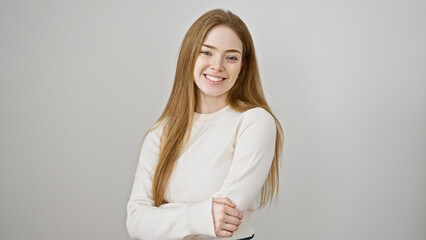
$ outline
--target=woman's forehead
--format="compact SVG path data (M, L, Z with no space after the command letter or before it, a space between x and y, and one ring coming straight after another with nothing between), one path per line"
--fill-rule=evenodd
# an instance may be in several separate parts
M241 53L242 51L243 46L242 42L236 33L230 28L226 26L221 25L213 27L208 33L207 33L203 42L203 45L207 45L215 48L222 51L231 50L229 49L239 50Z

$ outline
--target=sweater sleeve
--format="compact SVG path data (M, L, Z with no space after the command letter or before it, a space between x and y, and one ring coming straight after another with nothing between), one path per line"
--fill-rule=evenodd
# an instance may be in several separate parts
M237 132L234 155L230 169L219 191L215 192L213 197L218 198L228 197L236 206L239 211L253 210L251 205L259 194L264 184L269 172L275 152L276 130L275 120L267 111L261 108L256 108L248 110L242 121Z
M128 233L131 238L144 239L182 239L189 235L193 235L197 234L215 237L214 227L212 215L212 197L201 202L197 203L170 203L164 204L155 208L152 193L152 181L158 159L159 147L159 134L155 131L150 131L147 135L142 145L136 171L130 198L127 205L127 219L126 224Z

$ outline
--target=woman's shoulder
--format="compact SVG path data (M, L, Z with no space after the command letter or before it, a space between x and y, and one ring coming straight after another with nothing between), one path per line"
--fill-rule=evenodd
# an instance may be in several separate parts
M242 115L246 118L255 118L259 119L259 118L267 120L274 120L274 118L268 111L261 107L256 107L252 108L243 112L242 111Z
M145 134L144 141L146 141L148 143L154 144L158 145L163 131L164 126L164 122L162 121L157 121L151 126Z
M255 107L240 113L241 115L241 124L245 125L246 124L250 125L255 124L275 126L275 120L272 114L268 112L268 111L261 107Z
M254 138L253 140L257 138L265 138L266 136L274 138L276 133L276 124L275 119L272 114L268 112L268 111L261 107L257 107L241 112L240 118L238 122L237 133L237 141L241 139L239 138L244 135L246 137L250 138Z

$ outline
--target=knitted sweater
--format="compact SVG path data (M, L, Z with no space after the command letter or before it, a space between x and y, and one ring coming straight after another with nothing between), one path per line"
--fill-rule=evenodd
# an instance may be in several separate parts
M259 207L259 196L271 166L275 151L276 126L273 116L261 107L251 109L241 113L234 110L227 104L225 107L215 112L207 114L194 113L194 120L191 134L188 144L178 159L165 194L167 203L155 208L152 193L152 182L159 155L159 142L163 128L159 127L148 133L142 144L130 198L127 205L127 229L131 238L155 240L164 239L238 239L248 237L255 232L249 222L251 213ZM220 238L215 235L212 211L212 197L217 198L228 197L244 215L241 224L231 238Z

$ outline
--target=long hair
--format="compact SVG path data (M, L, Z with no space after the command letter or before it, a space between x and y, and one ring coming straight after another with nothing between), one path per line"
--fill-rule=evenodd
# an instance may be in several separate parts
M246 25L238 16L227 10L215 9L207 12L197 19L189 29L184 38L180 49L173 86L167 105L159 118L151 129L145 135L159 126L163 127L160 139L159 160L153 177L152 190L154 205L157 207L165 203L164 196L177 160L188 141L191 134L194 112L197 106L197 100L196 87L193 74L195 63L205 37L209 30L218 25L223 25L233 29L243 43L242 66L238 79L228 93L227 100L231 108L236 111L241 112L257 107L261 107L270 113L275 119L277 133L276 138L275 153L269 173L261 191L260 200L260 208L271 202L277 196L279 188L279 170L281 163L283 140L283 133L281 125L272 112L265 98L261 84L253 41Z

